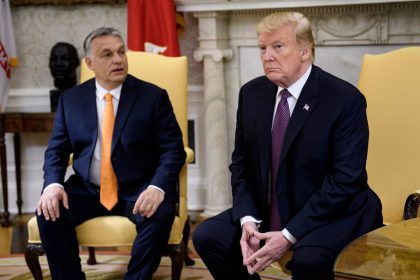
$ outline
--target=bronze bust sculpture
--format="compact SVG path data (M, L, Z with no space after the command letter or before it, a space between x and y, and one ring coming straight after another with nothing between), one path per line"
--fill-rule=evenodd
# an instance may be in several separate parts
M77 67L79 67L80 63L78 55L77 50L74 46L68 43L64 42L57 42L52 48L50 53L49 64L50 72L54 79L54 84L57 90L50 90L51 111L55 112L57 106L59 95L61 92L72 87L76 85L77 81L76 74Z

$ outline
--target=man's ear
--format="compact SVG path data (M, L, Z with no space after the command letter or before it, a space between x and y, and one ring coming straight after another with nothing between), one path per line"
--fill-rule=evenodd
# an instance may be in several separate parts
M88 66L89 69L93 71L92 65L92 61L89 57L85 57L85 61L87 66Z
M304 46L301 51L302 61L308 61L306 60L310 59L311 55L311 48L308 46Z

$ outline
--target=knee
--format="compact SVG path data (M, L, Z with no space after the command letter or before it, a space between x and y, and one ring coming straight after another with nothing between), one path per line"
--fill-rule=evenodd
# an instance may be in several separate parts
M47 232L49 231L48 228L52 223L51 221L47 221L43 215L38 215L36 214L37 223L40 234L42 234L47 231Z
M322 264L322 263L318 257L305 257L301 255L298 255L293 257L293 263L292 270L301 271L310 271L314 272L318 269L319 269ZM316 273L312 275L317 275Z
M333 279L333 265L334 259L333 255L329 254L325 254L315 249L311 250L309 247L304 253L296 251L293 253L293 257L290 264L288 267L292 272L294 279L318 279L322 280L329 279Z
M151 221L157 224L163 228L161 229L168 228L169 226L169 230L170 230L174 221L175 215L175 205L172 203L168 203L170 202L163 201L154 214L150 219Z
M194 231L192 240L193 242L194 248L195 248L197 252L201 252L205 248L212 242L210 236L209 236L206 224L204 222L197 226L197 227Z

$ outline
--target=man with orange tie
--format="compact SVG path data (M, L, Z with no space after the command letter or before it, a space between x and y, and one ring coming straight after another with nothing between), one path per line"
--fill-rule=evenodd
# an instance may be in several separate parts
M181 131L176 120L169 98L165 90L127 74L128 65L125 46L121 34L115 29L101 27L91 32L84 41L86 65L96 74L94 78L63 93L59 101L52 135L45 153L44 174L44 186L37 208L38 223L43 247L46 253L51 273L53 279L86 279L81 269L78 244L74 227L93 217L118 214L126 216L136 225L137 235L132 248L131 257L125 279L150 279L158 266L170 233L175 214L175 204L178 198L177 188L178 176L185 160ZM73 165L74 173L65 182L65 174L70 154L73 154Z

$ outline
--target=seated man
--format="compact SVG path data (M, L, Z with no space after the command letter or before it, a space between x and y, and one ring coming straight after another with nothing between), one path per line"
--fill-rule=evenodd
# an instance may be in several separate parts
M365 166L368 146L368 128L365 97L354 86L324 71L313 64L315 57L315 46L310 23L301 13L285 12L270 15L261 20L257 27L257 34L261 60L265 74L243 85L240 91L234 149L230 167L233 198L233 207L199 225L194 234L194 246L215 279L260 279L257 273L279 259L289 250L293 250L293 256L287 267L291 270L294 280L333 280L333 262L340 251L352 240L382 225L381 203L375 193L368 186Z
M95 78L65 92L61 95L58 106L52 135L45 153L44 174L44 186L37 208L38 222L42 244L46 253L51 274L53 279L86 279L81 267L75 227L90 218L107 215L125 215L136 225L137 236L134 242L125 279L150 279L158 266L167 244L175 215L175 204L178 198L177 188L178 176L186 157L183 147L181 131L176 120L169 98L165 90L127 74L128 65L125 46L121 34L113 28L98 28L90 33L84 42L86 64L95 74ZM69 156L73 153L73 163L74 175L64 182Z

